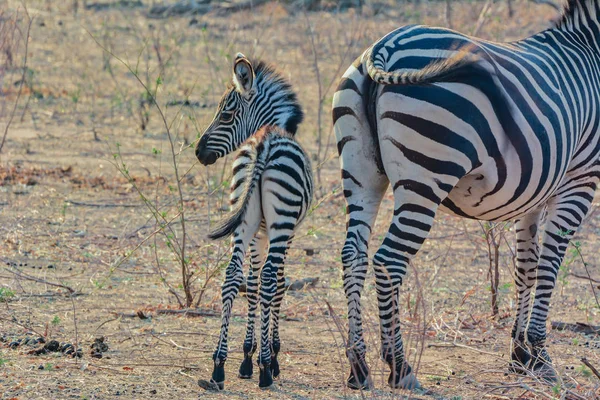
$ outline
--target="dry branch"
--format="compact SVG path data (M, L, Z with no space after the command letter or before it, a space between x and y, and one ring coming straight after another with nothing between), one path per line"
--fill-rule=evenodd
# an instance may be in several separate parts
M600 334L600 326L596 326L583 323L568 323L556 321L551 322L551 326L553 330L562 331L566 330L579 333L590 334Z
M19 270L13 267L14 268L3 268L8 272L14 274L16 277L30 281L31 281L65 289L69 291L70 295L73 295L77 293L74 289L68 286L58 283L52 282L39 278L34 277Z
M227 14L227 13L250 9L268 2L270 0L251 0L234 2L229 4L221 2L214 2L210 0L183 0L171 5L154 5L149 11L148 16L155 18L164 18L173 16L206 14L213 11L218 14Z
M72 200L67 199L66 202L76 206L91 207L106 208L123 207L127 208L140 207L144 205L142 204L127 204L107 203L103 204L99 203L91 203L83 202Z
M596 368L584 357L582 359L581 357L581 362L587 366L594 374L599 380L600 378L600 374Z
M559 11L561 10L561 7L556 3L551 0L529 0L532 2L538 4L543 4L548 5Z
M29 14L25 6L25 14L28 20L27 23L27 28L25 38L25 45L22 68L22 73L21 78L19 81L19 87L16 99L3 133L2 139L0 143L0 154L3 147L11 124L14 118L21 96L23 90L23 86L26 78L26 74L28 70L27 64L28 58L28 48L29 40L30 36L31 26L33 22L33 18Z

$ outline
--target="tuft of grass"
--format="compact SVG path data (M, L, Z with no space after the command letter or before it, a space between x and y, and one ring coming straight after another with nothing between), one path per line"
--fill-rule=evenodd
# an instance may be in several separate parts
M8 302L9 299L15 296L15 292L11 289L10 288L0 287L0 302Z

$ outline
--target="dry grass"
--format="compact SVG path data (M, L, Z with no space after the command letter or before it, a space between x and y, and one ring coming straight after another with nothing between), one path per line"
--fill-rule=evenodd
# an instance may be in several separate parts
M14 119L0 164L0 288L8 301L0 303L0 334L16 338L31 329L62 341L76 342L76 332L85 357L80 361L57 355L31 356L23 349L0 348L0 398L15 398L155 398L361 398L343 386L348 371L343 348L346 306L342 287L339 252L344 241L344 202L341 195L338 164L328 112L340 65L346 65L374 40L403 23L446 24L445 2L403 3L375 16L371 11L293 13L278 3L229 15L173 18L168 20L147 19L142 8L107 8L99 11L73 10L71 2L37 1L27 3L34 21L29 48L30 85L24 93L31 101L22 120ZM187 250L197 280L192 283L197 292L206 281L207 267L219 260L219 248L204 239L210 223L221 217L228 159L209 169L199 166L190 147L209 121L230 74L230 59L238 50L276 63L297 89L308 116L299 133L299 141L316 159L318 152L318 88L314 66L318 59L324 113L321 129L320 165L322 202L303 225L293 245L285 273L292 279L320 276L319 286L309 292L289 293L283 303L281 379L273 391L259 391L257 382L236 380L244 330L245 298L235 301L225 394L209 394L198 388L196 379L209 377L220 319L156 314L158 308L178 307L160 275L177 289L180 276L178 264L161 236L154 235L154 219L129 181L111 164L117 144L135 184L172 219L177 216L177 203L164 126L153 108L139 109L144 90L125 68L102 51L87 31L104 46L136 68L143 82L153 89L161 75L157 96L175 138L187 224ZM402 293L405 340L422 382L441 399L570 398L566 388L588 399L598 394L599 382L578 360L583 356L599 367L598 337L550 330L550 350L565 385L554 388L535 384L532 379L505 375L514 302L511 257L505 243L500 249L499 319L491 319L487 246L478 223L440 215L431 236L416 260ZM491 40L514 40L544 28L554 13L550 7L515 1L515 16L509 20L505 2L493 3L478 35ZM551 317L553 321L600 323L600 317L587 281L570 276L566 270L561 272ZM365 291L365 326L369 347L368 359L376 388L365 397L386 398L407 393L392 393L386 388L387 369L378 358L378 326L373 277L369 278ZM470 33L476 29L484 2L455 1L451 15L453 28ZM589 266L598 265L599 216L594 212L577 236ZM8 263L26 264L19 269L39 279L71 287L83 294L71 299L60 288L18 278L2 266ZM394 203L390 193L385 198L372 241L372 250L381 242ZM199 309L219 312L219 278L206 285ZM13 99L19 71L8 70L1 84L2 101ZM105 336L110 349L102 359L89 358L89 346L98 335ZM570 272L586 275L575 255L571 255ZM129 318L138 309L151 319ZM140 116L147 112L147 126L140 130ZM196 106L166 106L187 100ZM313 48L306 24L313 26ZM20 4L9 0L9 11Z

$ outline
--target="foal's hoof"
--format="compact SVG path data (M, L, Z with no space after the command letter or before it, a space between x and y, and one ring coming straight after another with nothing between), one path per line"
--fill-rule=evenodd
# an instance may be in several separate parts
M243 361L239 369L239 373L238 377L241 379L251 379L253 374L253 367L252 358L250 357L245 356Z
M220 362L219 364L215 363L212 375L212 378L210 382L218 387L218 390L223 390L224 388L225 375L224 366L224 362Z
M271 366L272 376L273 378L277 378L280 374L280 369L278 361L276 356L273 356L271 360Z
M366 364L363 360L362 362L358 362L351 365L351 371L349 376L347 380L347 387L354 390L370 390L369 375L369 371Z
M273 385L273 378L271 370L271 365L269 364L261 364L263 365L259 365L259 387L263 388L267 388Z
M422 388L414 373L412 372L405 376L401 378L392 372L388 378L388 382L389 386L396 389L400 389L413 390L422 389Z

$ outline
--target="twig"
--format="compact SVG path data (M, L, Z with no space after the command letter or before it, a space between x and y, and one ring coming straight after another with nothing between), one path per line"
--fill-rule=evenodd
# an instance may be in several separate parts
M598 370L586 359L588 358L583 357L582 359L581 357L581 362L587 366L594 374L599 380L600 378L600 374Z
M558 4L557 4L551 0L529 0L532 2L538 4L543 4L548 5L554 8L555 10L560 11L561 9Z
M75 332L75 339L74 354L77 355L77 351L79 350L78 333L78 329L76 315L76 311L75 306L74 299L75 298L71 297L72 306L73 314L73 320ZM76 365L78 362L77 357L76 355L75 359Z
M5 317L0 317L0 321L4 321L15 324L16 325L26 329L26 330L35 332L39 337L45 337L45 335L39 332L30 326L20 323L14 319L4 318Z
M190 316L217 317L221 315L217 312L205 310L195 310L185 309L181 310L163 309L157 309L156 312L158 314L172 314Z
M435 344L430 344L426 346L429 347L458 347L463 348L480 353L494 356L499 357L499 354L477 349L466 345L454 342L441 342L443 343Z
M471 34L473 36L477 36L479 32L488 18L488 13L490 9L492 4L492 0L487 0L487 1L484 5L480 13L476 26Z
M77 292L74 289L68 286L62 284L50 282L46 280L34 277L27 274L21 271L14 269L3 268L8 272L13 274L20 278L31 281L45 284L56 287L62 288L68 290L71 295Z
M552 321L551 324L552 329L559 331L567 330L578 333L591 334L600 334L600 326L596 326L583 323L568 323L556 321Z
M28 46L30 35L31 26L34 19L30 17L26 7L24 7L24 11L27 16L28 20L28 24L26 33L25 44L25 52L23 62L23 70L19 84L19 88L15 102L4 131L2 139L0 143L0 154L3 147L11 124L14 118L22 92L23 86L25 81L25 77L27 70L28 50Z
M574 273L570 273L566 276L571 276L582 279L588 280L595 283L600 283L600 280L595 279L588 276L579 275Z
M143 205L141 204L124 204L108 203L104 204L96 203L92 203L82 202L68 199L65 201L75 206L94 207L112 208L115 207L140 207Z

